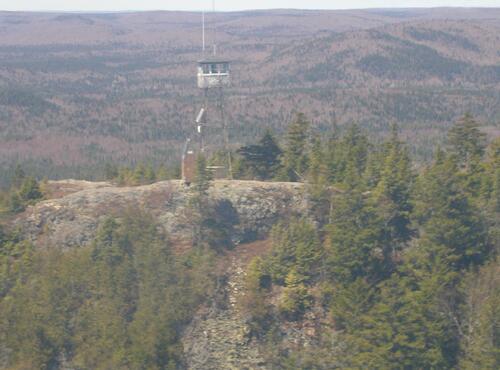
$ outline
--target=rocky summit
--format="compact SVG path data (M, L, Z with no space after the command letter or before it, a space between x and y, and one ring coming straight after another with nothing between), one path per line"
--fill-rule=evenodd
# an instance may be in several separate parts
M39 247L51 247L68 248L86 245L94 236L101 221L110 216L118 216L130 208L140 208L153 215L171 238L177 240L187 240L189 236L189 213L185 211L193 191L180 180L165 181L143 186L120 187L107 182L92 182L72 180L49 181L49 199L30 207L13 221L14 226L20 230ZM234 226L232 238L235 244L252 240L264 235L279 218L287 214L302 213L305 209L302 184L294 183L273 183L253 181L236 181L216 180L210 190L210 198L219 201L220 212L233 219Z

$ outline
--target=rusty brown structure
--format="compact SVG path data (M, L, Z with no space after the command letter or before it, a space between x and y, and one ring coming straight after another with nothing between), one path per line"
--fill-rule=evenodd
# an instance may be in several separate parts
M195 179L196 173L196 155L195 151L187 148L183 154L182 161L182 179L186 185L190 185Z

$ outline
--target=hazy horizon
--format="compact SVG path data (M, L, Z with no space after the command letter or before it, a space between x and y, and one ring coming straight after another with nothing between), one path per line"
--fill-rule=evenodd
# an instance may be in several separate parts
M408 1L394 0L390 1L370 0L339 1L317 0L306 1L302 0L255 0L251 2L236 0L219 0L215 3L217 11L269 10L278 9L327 10L373 9L408 8L438 8L443 7L466 8L493 8L500 7L499 0L460 1L452 0L419 0ZM53 0L43 1L41 6L39 0L21 0L16 2L0 0L0 11L31 11L50 12L54 11L75 12L123 12L146 11L192 11L211 10L213 5L211 0L185 0L181 2L173 1L145 0L139 5L134 0L100 0L75 0L71 1Z

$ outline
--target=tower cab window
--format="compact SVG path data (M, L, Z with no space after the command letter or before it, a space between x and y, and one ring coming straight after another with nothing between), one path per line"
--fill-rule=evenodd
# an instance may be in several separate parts
M207 64L203 64L202 67L203 74L209 74L210 72L210 66Z
M227 73L228 71L228 67L227 63L223 63L219 65L219 72L222 73Z

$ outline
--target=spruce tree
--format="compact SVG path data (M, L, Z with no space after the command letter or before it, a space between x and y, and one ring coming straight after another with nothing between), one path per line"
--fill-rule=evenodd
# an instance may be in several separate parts
M355 175L361 178L362 175L365 171L368 155L369 144L368 139L366 136L356 124L351 124L348 129L342 140L343 165L341 166L340 170L344 169L344 177L348 167L355 171Z
M446 268L457 271L472 264L479 264L486 258L489 251L484 225L479 213L467 196L460 178L456 164L451 158L438 159L435 164L428 170L420 176L416 196L416 218L421 230L420 246L427 252L426 260L430 263L443 263Z
M36 179L32 176L29 176L24 180L19 191L19 195L21 199L28 202L33 200L37 200L41 198L42 198L43 195L40 190L39 184Z
M268 129L260 139L257 144L245 146L239 149L238 152L242 157L243 161L242 165L251 177L255 177L260 180L270 179L276 177L280 162L280 157L282 152L271 132Z
M285 181L300 181L306 174L309 162L308 152L309 132L309 128L310 124L306 117L303 113L299 113L289 127L286 136L286 142L284 152L282 158L282 169L279 178Z
M196 160L196 169L194 181L192 185L195 195L199 197L205 197L208 195L208 191L211 185L212 176L207 167L207 162L204 156L201 153Z
M461 119L456 122L454 126L450 130L448 139L452 152L460 165L468 167L473 160L477 160L483 157L485 149L485 134L480 131L478 122L473 117L470 113L466 113Z
M332 135L328 140L325 146L325 158L324 162L326 179L327 179L329 183L334 183L339 182L340 178L340 161L342 157L341 149L341 143L336 131Z
M26 173L25 172L22 168L20 164L17 164L14 170L14 174L12 179L12 183L11 185L16 188L19 188L22 184L26 177Z
M320 225L324 225L328 219L331 202L331 188L329 187L328 170L326 160L326 154L320 138L316 136L312 139L311 147L310 162L308 173L307 182L308 201L310 212L316 222Z
M397 250L401 249L404 244L409 241L412 235L410 218L412 210L411 191L413 183L413 176L411 168L411 161L404 145L399 139L397 126L393 126L391 138L386 145L385 154L380 175L380 179L374 192L374 199L378 212L384 223L385 234L386 252L392 254Z
M301 275L304 281L310 281L313 276L317 273L319 260L321 256L320 245L316 235L315 229L307 221L294 219L287 223L280 223L273 228L271 236L273 243L269 269L273 280L279 283L283 283L291 268L295 268L296 273Z
M372 280L377 280L388 273L383 269L386 264L384 260L382 238L382 229L376 213L359 190L355 189L334 197L332 208L331 223L327 226L325 251L326 255L325 261L328 274L336 282L348 283L360 278L368 278Z
M460 361L460 368L465 370L486 369L496 369L500 368L500 259L495 259L475 273L469 273L464 282L465 292L466 297L463 304L463 313L460 319L461 326L460 331L461 335L462 353Z

